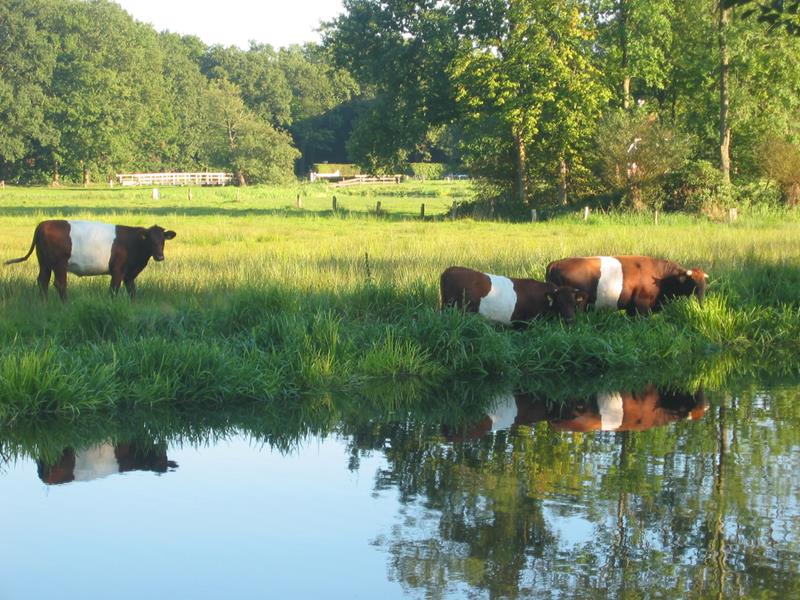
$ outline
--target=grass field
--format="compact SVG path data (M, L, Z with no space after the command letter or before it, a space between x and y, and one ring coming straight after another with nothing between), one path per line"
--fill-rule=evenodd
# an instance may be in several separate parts
M753 371L792 374L800 367L800 222L796 213L741 214L737 223L718 223L686 215L662 215L656 227L650 215L595 215L585 222L577 213L534 224L451 220L445 216L452 203L471 197L468 182L435 182L333 190L325 184L251 188L193 189L162 188L159 200L152 200L149 189L0 189L0 261L26 254L36 222L48 218L87 218L128 225L159 225L177 231L179 237L167 243L164 263L151 263L138 279L139 297L135 303L107 295L108 277L80 278L69 275L69 302L62 306L53 290L48 303L38 301L35 255L27 263L0 268L0 418L6 422L27 416L176 403L206 406L273 401L330 391L356 394L385 385L387 402L398 389L434 390L470 381L491 381L519 389L569 388L577 382L634 378L711 385L725 378ZM507 275L543 278L546 263L563 256L628 253L662 256L709 272L711 285L704 308L683 299L654 317L631 319L622 314L590 313L568 328L555 321L540 322L516 332L454 311L438 312L438 274L454 263ZM422 202L426 205L426 221L418 219ZM331 211L332 195L337 195L338 213ZM374 215L375 203L381 202L384 215ZM303 209L296 209L296 195L301 194Z

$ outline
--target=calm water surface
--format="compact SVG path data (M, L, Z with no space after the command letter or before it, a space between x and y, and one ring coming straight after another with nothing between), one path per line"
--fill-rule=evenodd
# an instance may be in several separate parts
M729 390L689 393L641 386L635 391L599 392L563 404L530 394L496 394L471 411L369 413L341 410L329 399L293 425L261 421L258 428L244 425L140 422L125 426L83 427L79 423L4 432L0 438L0 500L4 511L0 548L0 599L57 598L515 598L662 597L667 598L800 597L800 386L749 384Z

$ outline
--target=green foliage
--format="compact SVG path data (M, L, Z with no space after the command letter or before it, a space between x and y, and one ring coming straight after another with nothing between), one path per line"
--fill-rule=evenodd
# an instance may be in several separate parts
M800 146L781 139L768 139L762 143L757 154L760 158L765 176L775 181L780 185L783 192L784 201L791 206L797 205L800 200Z
M416 179L423 180L443 179L448 170L447 165L440 163L409 163L407 173Z
M339 172L342 177L350 177L361 174L361 170L357 165L349 163L316 163L312 165L312 171L321 174L331 174Z
M665 175L663 208L667 210L691 212L709 214L725 206L729 198L729 191L723 182L721 173L717 167L706 161L688 161L680 168Z
M687 157L688 143L685 137L659 121L656 116L642 111L627 111L619 110L608 113L598 127L594 149L597 174L609 192L619 194L630 207L640 210L647 206L659 207L663 201L660 191L666 177L681 166Z

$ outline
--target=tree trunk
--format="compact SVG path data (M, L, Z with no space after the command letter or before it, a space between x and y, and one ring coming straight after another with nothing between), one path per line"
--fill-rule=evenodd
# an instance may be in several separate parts
M629 72L628 33L628 29L629 9L627 0L619 0L619 30L621 57L621 67L623 80L622 84L623 90L623 95L622 100L624 109L629 109L631 104L631 97L630 92L631 78Z
M246 182L244 174L242 171L236 171L235 175L239 186L246 186Z
M729 55L726 37L727 28L730 18L730 9L724 9L720 3L718 26L718 38L720 58L720 85L719 89L720 95L719 140L720 160L720 168L724 184L730 184L730 154L731 132L729 121Z
M59 163L56 161L54 164L52 174L52 181L51 183L52 187L60 187L60 180Z
M528 205L527 188L527 183L526 172L527 168L526 151L523 137L520 130L515 128L513 135L516 154L516 171L514 197L520 203L524 205Z
M82 169L82 178L84 187L88 187L90 184L90 174L88 166L82 159L80 162Z
M559 204L563 205L567 205L568 201L567 188L568 167L565 159L561 157L559 167L559 187L558 194Z

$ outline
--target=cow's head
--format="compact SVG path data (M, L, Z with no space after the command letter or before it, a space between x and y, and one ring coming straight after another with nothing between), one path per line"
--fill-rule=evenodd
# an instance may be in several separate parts
M149 228L141 230L140 235L141 239L150 255L157 261L164 261L164 245L166 240L173 239L177 234L173 231L164 229L157 224Z
M708 274L698 268L692 268L669 276L661 280L662 286L662 294L667 297L686 296L696 295L700 305L702 306L707 284Z
M545 296L549 310L554 313L559 315L565 322L570 323L574 322L577 310L584 310L588 301L588 295L584 292L570 286L555 287L544 294Z

